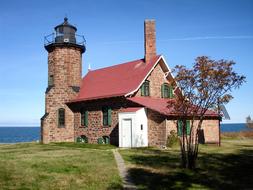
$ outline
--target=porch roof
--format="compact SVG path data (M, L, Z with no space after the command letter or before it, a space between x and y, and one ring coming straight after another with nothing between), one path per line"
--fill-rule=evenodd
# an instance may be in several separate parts
M141 109L142 108L144 107L130 107L128 108L123 109L119 112L121 113L128 112L135 112Z
M146 97L133 97L131 98L126 98L129 100L140 105L145 107L162 114L166 116L179 116L179 113L176 112L172 105L175 103L175 99L156 98ZM216 112L211 110L207 110L205 114L205 117L219 117L219 116Z

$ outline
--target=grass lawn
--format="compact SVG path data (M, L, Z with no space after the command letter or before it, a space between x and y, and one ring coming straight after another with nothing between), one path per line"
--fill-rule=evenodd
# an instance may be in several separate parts
M229 138L222 140L222 146L218 147L214 145L200 145L200 152L198 164L198 168L194 171L190 171L186 169L182 169L180 166L180 155L179 146L168 150L161 150L148 148L132 149L122 149L120 152L126 162L129 169L130 175L139 189L204 189L253 189L253 138L238 139L234 138Z
M35 143L25 143L21 144L0 144L0 190L9 189L21 189L19 190L32 189L54 190L61 189L97 189L101 190L106 189L122 189L122 182L119 175L114 157L111 149L115 148L114 146L106 145L95 145L66 143L58 143L46 145Z

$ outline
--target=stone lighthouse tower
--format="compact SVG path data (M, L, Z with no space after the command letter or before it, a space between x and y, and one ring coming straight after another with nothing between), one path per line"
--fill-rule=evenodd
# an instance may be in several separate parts
M66 103L77 96L80 88L82 77L82 54L86 50L84 37L76 34L77 28L69 23L67 18L64 18L64 22L54 28L55 32L52 34L45 37L45 48L48 53L48 86L45 93L45 113L41 120L41 140L43 143L56 142L70 142L74 141L74 114L68 107Z

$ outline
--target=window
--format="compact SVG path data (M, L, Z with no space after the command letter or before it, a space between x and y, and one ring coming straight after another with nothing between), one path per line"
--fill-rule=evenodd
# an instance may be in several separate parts
M84 135L80 135L82 136L77 137L76 141L82 143L88 143L88 137Z
M50 75L48 81L48 86L53 86L54 84L54 75Z
M111 108L105 107L103 109L102 107L103 119L103 126L110 126L111 124Z
M58 108L58 127L60 128L65 127L65 109L64 108L60 108L59 110Z
M149 94L149 81L147 80L142 84L141 89L141 96L149 96L150 92Z
M99 138L98 137L97 142L99 144L110 144L110 140L109 136L104 136Z
M161 97L164 98L173 98L174 94L173 96L173 87L166 83L164 83L163 85L162 83L161 90Z
M182 120L178 120L178 136L182 136L183 134L183 121ZM190 135L190 120L186 120L186 135Z
M81 113L81 126L89 127L88 126L88 111L86 110L82 110Z
M110 140L109 136L103 136L103 143L106 144L110 144Z
M98 144L103 144L103 138L98 138L97 141Z

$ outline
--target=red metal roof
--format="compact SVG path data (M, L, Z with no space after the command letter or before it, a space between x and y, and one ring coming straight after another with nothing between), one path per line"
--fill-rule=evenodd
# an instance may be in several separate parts
M129 100L133 102L148 108L158 112L164 115L171 115L174 110L170 105L169 107L169 105L176 100L172 99L156 98L146 97L134 97L130 98L126 98Z
M143 106L167 116L178 116L179 114L175 112L175 111L172 105L175 100L175 99L154 98L148 97L133 97L131 98L126 98L129 100L133 102ZM205 114L206 117L219 117L219 115L215 112L211 110L207 110Z
M96 99L123 96L135 90L141 83L156 63L161 56L155 56L149 63L145 63L143 59L133 61L104 68L96 70L90 71L83 77L82 83L79 94L76 99L75 99L70 102L75 102Z

